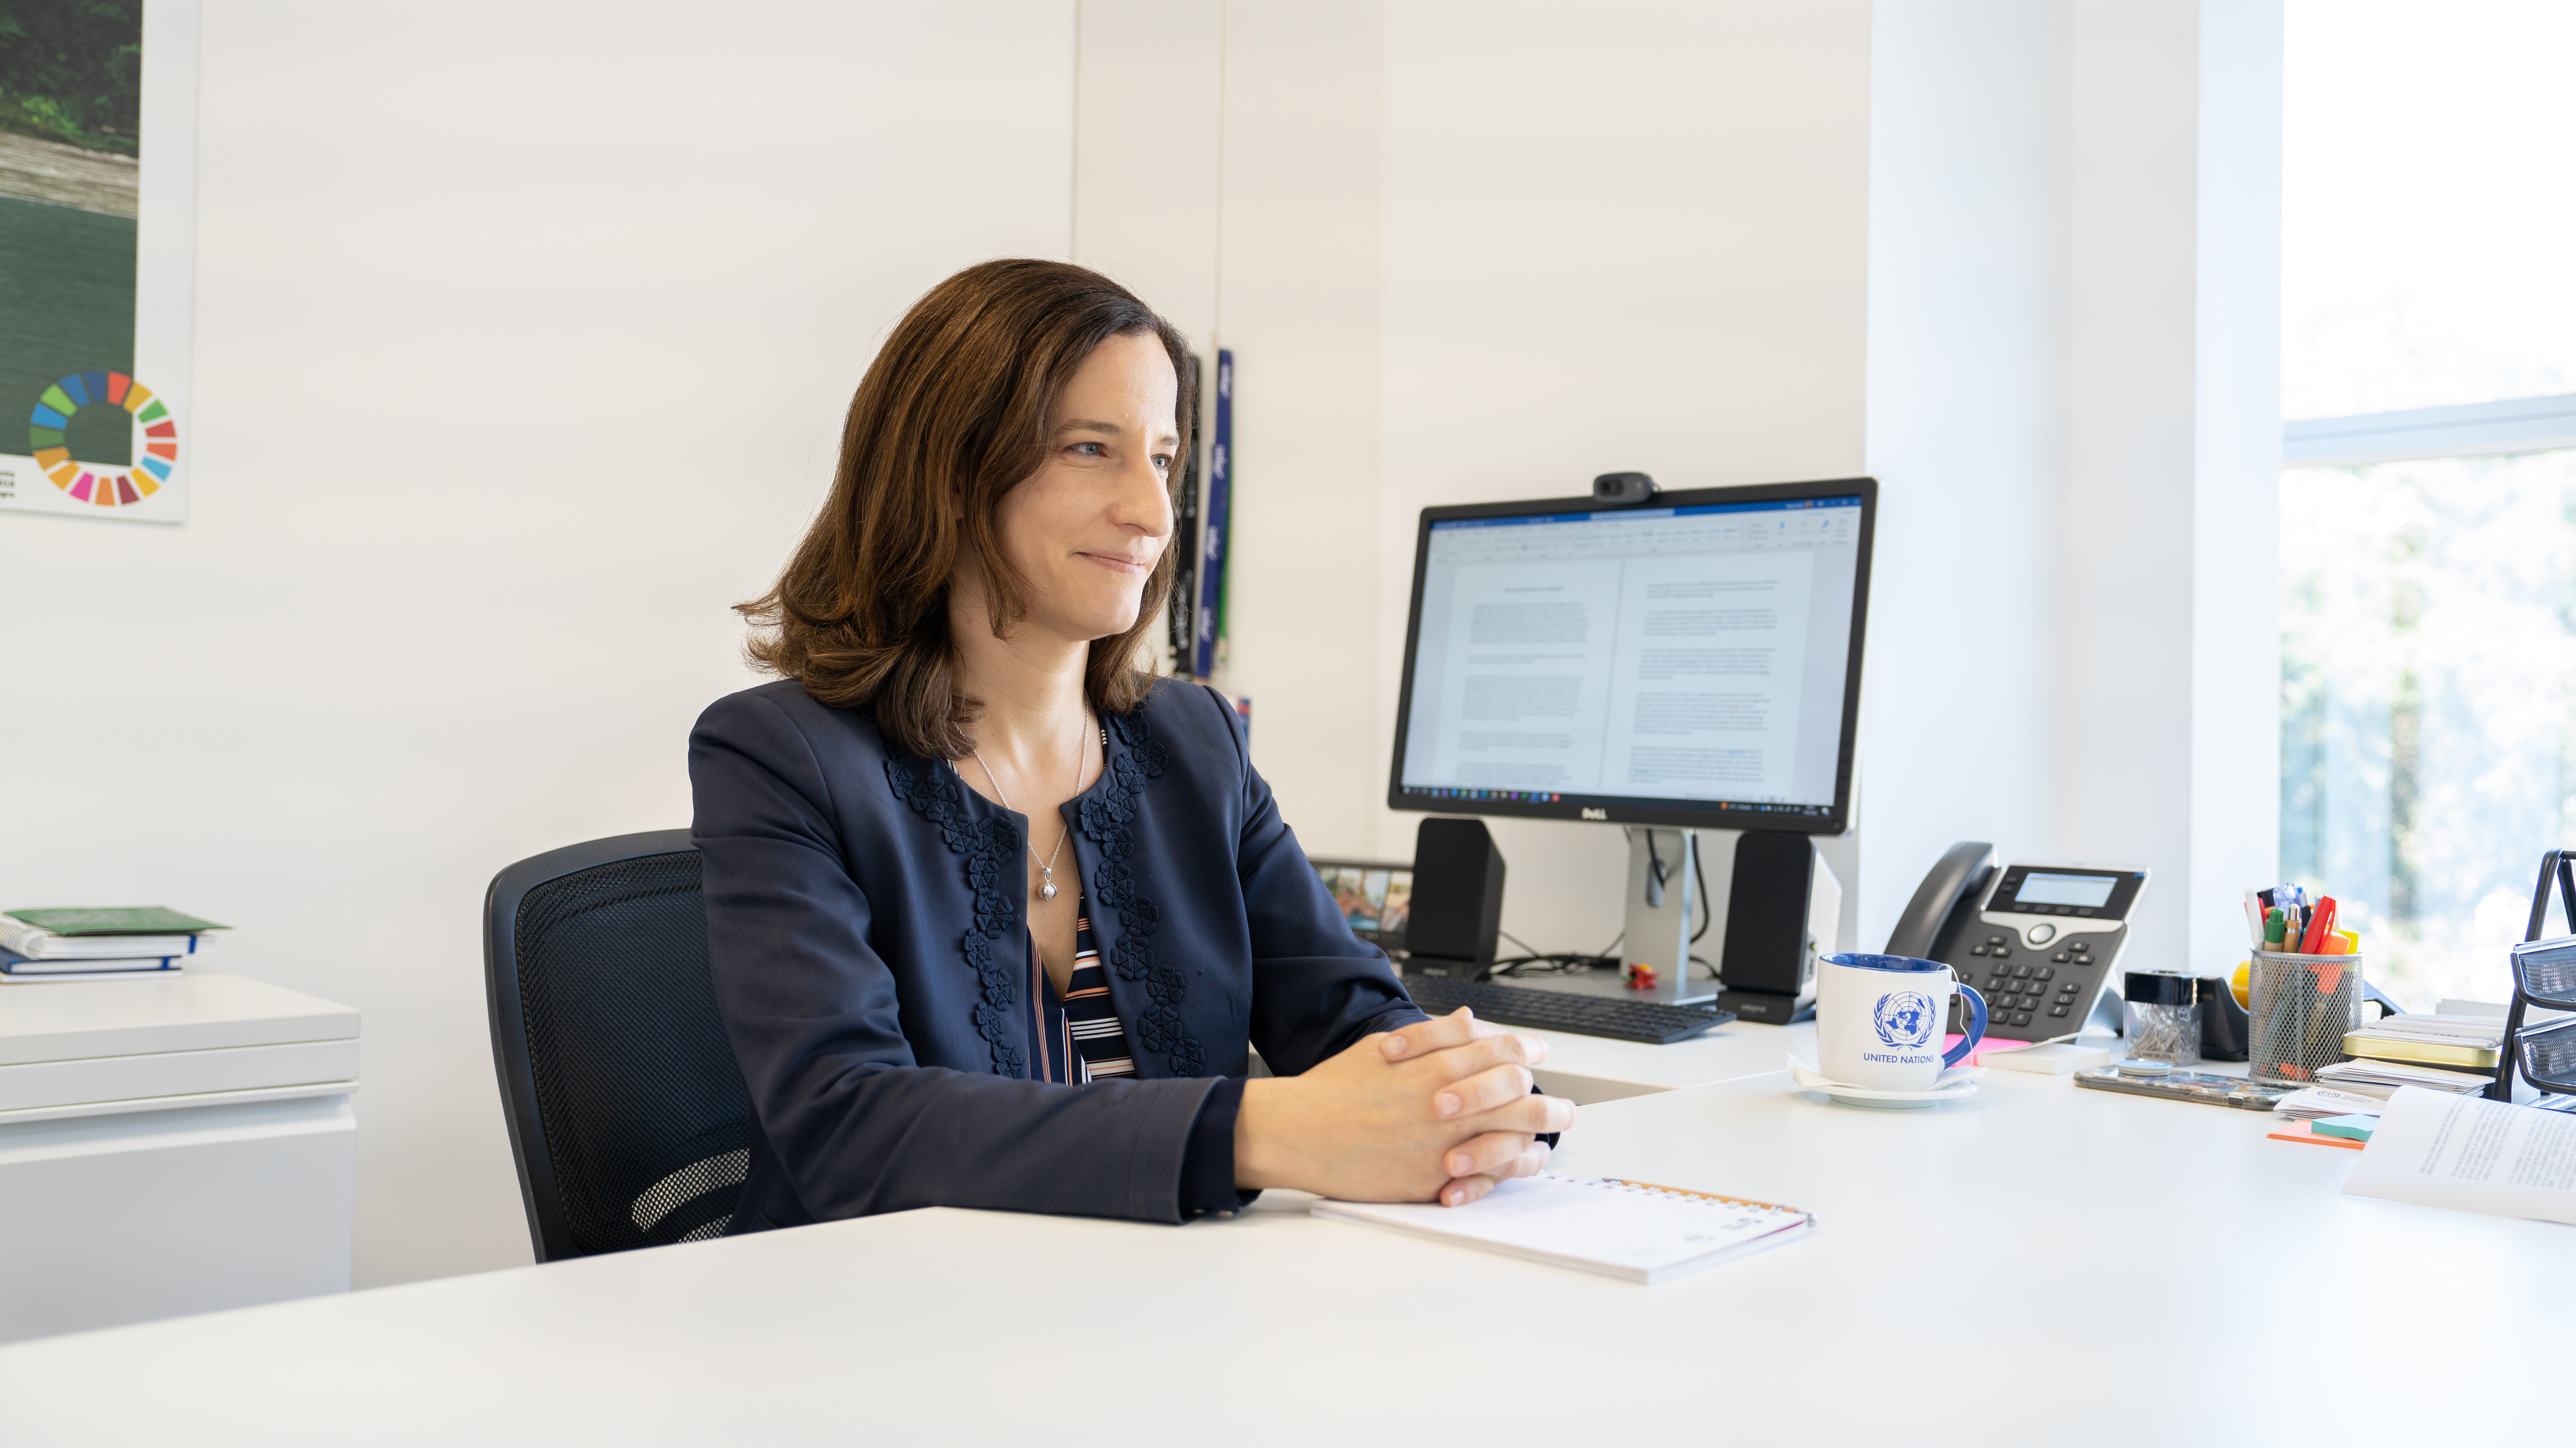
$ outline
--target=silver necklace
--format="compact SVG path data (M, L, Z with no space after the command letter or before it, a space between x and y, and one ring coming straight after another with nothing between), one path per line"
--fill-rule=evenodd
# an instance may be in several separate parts
M1051 900L1058 894L1058 888L1053 880L1053 869L1070 834L1071 827L1067 826L1050 856L1041 865L1043 882L1038 893L1041 900ZM993 772L977 750L970 748L970 753L986 774L996 796L1006 810L1012 807ZM1073 783L1075 790L1079 788L1081 768L1086 754L1083 729L1078 719L1076 769ZM1034 860L1033 845L1028 851Z

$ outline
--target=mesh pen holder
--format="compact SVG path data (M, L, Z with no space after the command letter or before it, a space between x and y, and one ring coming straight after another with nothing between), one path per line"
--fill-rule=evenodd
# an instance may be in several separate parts
M2255 951L2252 958L2250 988L2250 1076L2259 1082L2305 1086L2311 1084L2318 1070L2344 1059L2343 1036L2360 1025L2360 1004L2364 997L2362 955L2310 955Z

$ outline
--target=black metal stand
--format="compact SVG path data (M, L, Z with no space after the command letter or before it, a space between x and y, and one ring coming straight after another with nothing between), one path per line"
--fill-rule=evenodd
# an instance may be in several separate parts
M2576 850L2553 849L2543 854L2524 940L2525 944L2541 939L2547 918L2552 880L2557 882L2562 913L2572 934L2576 934ZM2487 1098L2510 1103L2518 1055L2518 1041L2528 1008L2535 1002L2525 989L2521 973L2516 972L2494 1084L2486 1091Z

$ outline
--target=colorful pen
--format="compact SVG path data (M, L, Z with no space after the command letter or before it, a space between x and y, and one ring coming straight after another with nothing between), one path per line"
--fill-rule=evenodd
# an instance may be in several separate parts
M2333 896L2321 896L2301 944L2300 953L2313 955L2324 952L2328 935L2332 930L2337 912L2337 903Z

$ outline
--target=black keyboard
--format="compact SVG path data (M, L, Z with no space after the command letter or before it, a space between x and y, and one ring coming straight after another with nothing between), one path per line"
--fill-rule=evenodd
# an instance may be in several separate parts
M1445 1015L1463 1004L1478 1018L1504 1025L1554 1030L1649 1044L1672 1044L1736 1019L1734 1012L1459 980L1444 976L1406 975L1401 981L1415 1003L1428 1014Z

